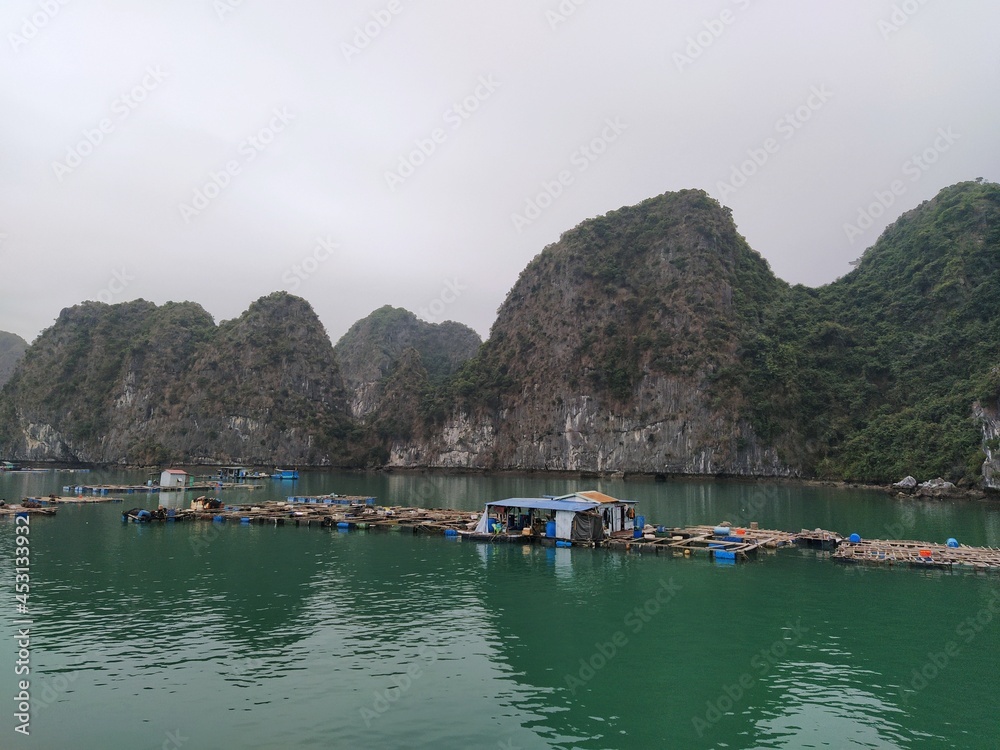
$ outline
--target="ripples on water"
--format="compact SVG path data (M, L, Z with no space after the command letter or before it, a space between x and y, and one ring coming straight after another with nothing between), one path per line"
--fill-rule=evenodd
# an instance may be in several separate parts
M723 569L703 559L663 559L598 551L473 544L397 533L340 533L332 530L201 525L141 527L116 522L122 506L63 508L57 517L33 524L33 658L39 686L62 684L56 696L36 711L35 748L158 748L178 728L192 748L576 747L875 748L998 747L991 718L1000 707L992 681L1000 669L995 630L985 630L925 691L900 699L911 671L948 640L964 617L982 606L997 580L899 571L854 572L809 553L783 552L752 564ZM694 721L746 672L754 684L700 735ZM809 632L761 675L752 657L790 635L789 621L800 615ZM681 587L677 597L636 630L628 616L669 579ZM568 680L619 631L629 642L574 690ZM696 497L699 513L723 515L744 500L738 493L713 510L712 490ZM891 519L879 506L857 502L863 512L842 522L849 528L875 513L879 524ZM948 524L972 526L983 508L949 509ZM12 538L0 532L1 569L8 578ZM0 654L1 673L12 674L11 648ZM0 589L0 607L13 612L12 591Z

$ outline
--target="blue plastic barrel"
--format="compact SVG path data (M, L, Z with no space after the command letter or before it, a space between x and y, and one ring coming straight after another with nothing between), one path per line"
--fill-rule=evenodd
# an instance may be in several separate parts
M947 546L950 548L957 548L960 546L958 541L954 538L949 538L947 541Z
M633 531L633 538L637 539L642 538L643 534L643 532L642 528L635 528Z
M559 540L555 543L557 547L567 548L572 546L572 542L563 540Z
M727 526L715 526L712 533L716 536L725 537L729 536L731 532L731 527Z
M556 535L556 521L550 521L546 523L545 531L546 537L550 538L554 538Z
M444 533L445 536L458 536L458 532L456 530L452 529L446 529Z
M224 523L225 519L222 515L217 515L213 517L213 522L216 523Z
M849 538L849 542L855 544L859 543L863 540L860 535L856 533L852 533Z
M249 517L242 517L241 520L241 524L245 525L249 525L251 520Z
M645 525L645 516L641 515L637 515L635 519L634 527L638 529L643 529Z
M342 521L337 523L337 528L340 529L349 529L351 525L347 522Z

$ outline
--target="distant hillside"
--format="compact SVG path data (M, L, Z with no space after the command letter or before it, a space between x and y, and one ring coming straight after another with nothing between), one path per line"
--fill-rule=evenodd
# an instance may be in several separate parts
M835 283L816 289L782 283L737 232L728 211L701 191L670 193L580 224L533 260L513 287L483 348L450 384L451 413L427 439L394 441L392 463L499 468L823 476L872 481L891 481L906 475L976 479L987 447L1000 477L1000 255L1000 185L969 182L956 185L898 219L866 253L858 268Z
M451 384L452 401L459 405L434 437L417 445L400 442L393 449L393 462L407 464L423 459L437 465L564 470L756 474L788 474L795 471L753 432L741 393L717 386L720 373L738 363L742 331L763 319L766 310L787 288L737 232L728 211L700 190L666 194L585 222L542 252L524 270L502 306L488 342Z
M334 348L307 302L280 292L257 301L240 318L217 325L196 303L104 305L90 302L65 310L31 347L0 395L0 454L17 459L144 463L175 461L767 476L813 476L870 481L941 477L1000 489L1000 185L968 181L948 188L891 224L851 273L819 289L787 285L738 233L729 210L698 189L668 193L581 223L531 260L512 288L485 343L470 329L457 323L427 324L405 310L384 306L350 328Z
M28 346L27 342L19 336L14 334L0 331L0 388L4 385L10 378Z
M329 339L308 303L286 293L277 293L256 301L240 318L215 326L210 316L194 303L169 303L160 307L142 300L110 306L92 301L63 311L56 322L29 348L22 366L0 394L0 453L21 459L147 464L174 461L202 462L344 464L354 461L347 455L353 442L342 382Z
M422 368L428 383L439 384L455 373L462 364L475 355L482 342L478 334L467 326L451 321L435 324L424 322L405 309L383 306L353 325L336 344L334 348L350 398L351 411L356 417L365 418L382 403L385 385L407 350L413 349L409 366Z
M752 418L759 434L774 442L807 473L861 480L895 480L907 474L923 477L973 478L982 464L980 406L996 408L999 377L993 372L1000 362L1000 184L968 182L955 185L900 217L864 255L859 266L840 280L819 289L796 286L770 308L763 326L743 342L743 369L732 377L753 404Z

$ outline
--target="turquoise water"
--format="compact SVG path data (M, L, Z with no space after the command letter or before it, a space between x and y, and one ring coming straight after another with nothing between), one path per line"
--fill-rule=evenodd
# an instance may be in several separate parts
M1000 577L844 567L817 553L787 550L733 567L708 561L590 550L480 544L392 532L339 532L328 529L197 524L135 526L119 523L122 508L155 505L161 498L133 494L120 504L60 508L58 516L31 521L31 736L15 735L14 523L0 521L0 609L5 626L0 637L0 747L51 748L646 748L997 748L1000 744L999 648ZM376 494L383 501L478 510L484 500L595 488L640 502L640 512L656 523L750 523L792 530L818 527L863 534L1000 546L1000 506L989 502L901 501L879 493L779 485L703 481L654 484L531 478L326 474L223 497L259 500L310 493ZM141 482L140 474L53 474L0 476L0 497L47 493L79 481Z

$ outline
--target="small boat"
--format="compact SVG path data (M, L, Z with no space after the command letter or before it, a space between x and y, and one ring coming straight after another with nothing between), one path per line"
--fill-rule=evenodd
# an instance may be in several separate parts
M165 522L169 522L185 520L188 516L183 513L179 513L175 508L167 508L161 507L152 511L145 509L136 507L122 512L122 523L148 523L156 521Z
M278 469L276 468L274 473L270 475L272 479L281 480L299 480L299 474L297 470L291 469Z

